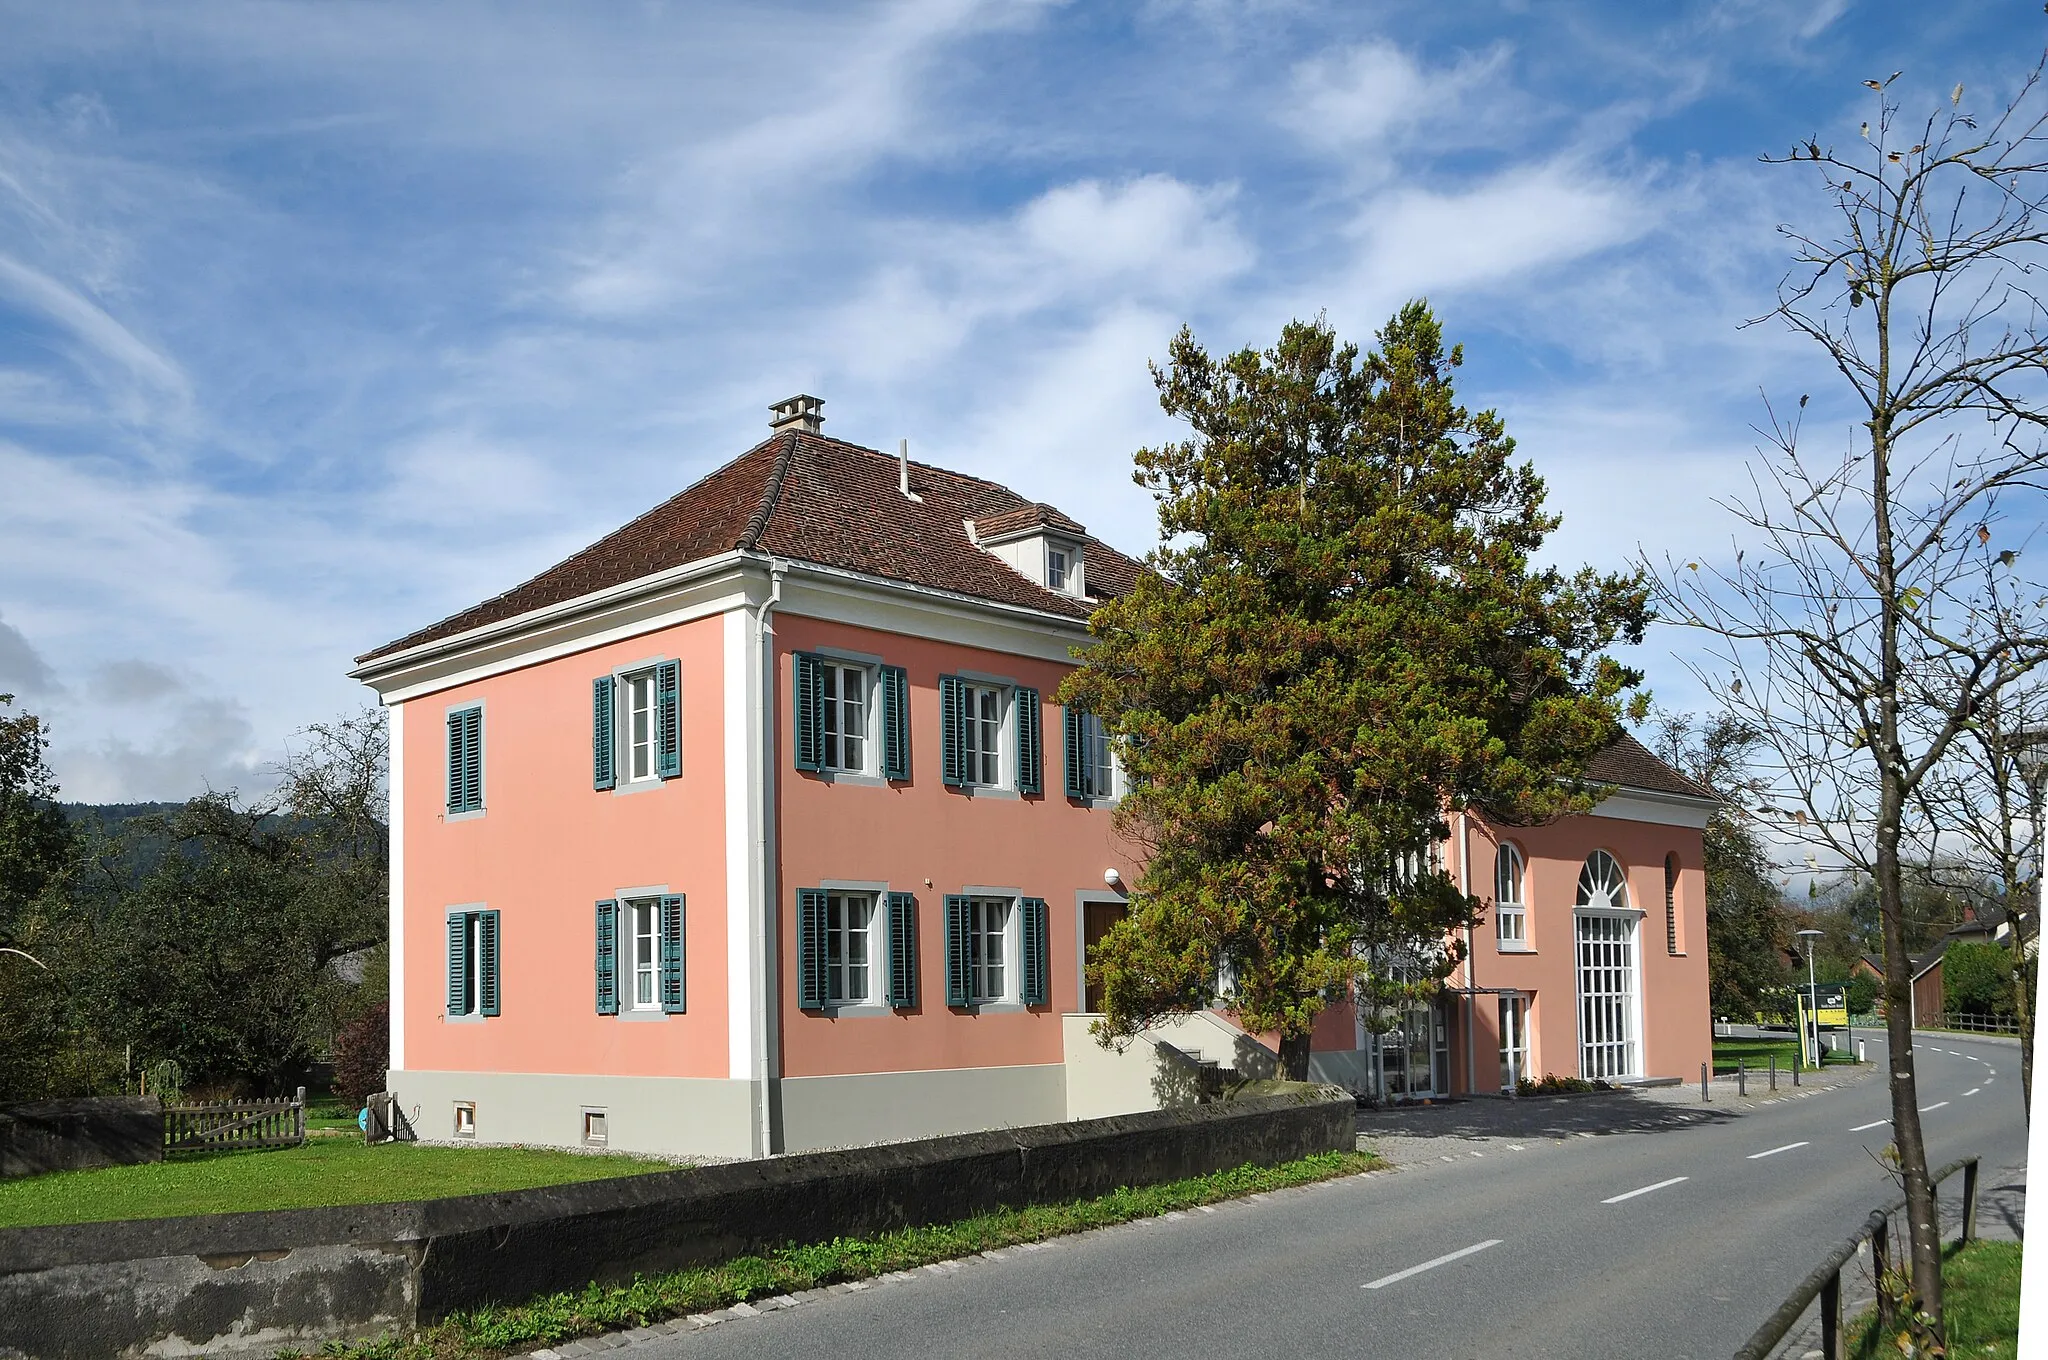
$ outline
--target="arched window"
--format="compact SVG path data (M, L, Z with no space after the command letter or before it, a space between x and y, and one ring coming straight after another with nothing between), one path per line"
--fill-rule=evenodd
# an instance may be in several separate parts
M1577 882L1577 906L1599 909L1626 909L1629 905L1625 878L1619 865L1612 855L1603 850L1596 850L1587 859Z
M1515 951L1528 949L1524 892L1525 866L1522 854L1514 844L1503 842L1498 848L1496 860L1496 905L1497 947L1504 951Z
M1667 919L1667 952L1672 955L1680 954L1676 889L1679 878L1679 858L1674 852L1667 854L1665 861L1665 903Z

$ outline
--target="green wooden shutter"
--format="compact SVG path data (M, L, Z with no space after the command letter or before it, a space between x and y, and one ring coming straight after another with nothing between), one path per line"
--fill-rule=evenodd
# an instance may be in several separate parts
M938 680L941 704L942 782L948 785L958 786L967 783L964 725L966 721L964 683L959 677L943 676Z
M685 1013L686 1008L685 976L686 898L682 895L665 895L660 900L659 932L660 966L660 1001L663 1012L673 1014Z
M818 658L797 652L793 657L794 734L795 768L814 772L821 768L823 751L823 717L820 699L821 678Z
M970 1004L971 992L969 938L971 927L970 899L964 896L949 895L945 896L946 935L947 1005L956 1007Z
M447 812L452 815L464 811L464 713L451 711L447 716Z
M1039 691L1032 687L1020 686L1016 689L1018 764L1018 790L1024 794L1040 794L1043 789L1042 711Z
M908 893L890 893L887 898L889 963L888 1004L895 1008L914 1008L917 1004L917 906L915 897Z
M612 790L616 785L615 706L613 677L606 675L593 679L593 716L592 739L594 790L601 791Z
M468 913L454 913L447 916L447 1001L446 1014L452 1016L466 1014L468 1005Z
M826 892L821 889L798 889L797 894L797 960L799 1008L810 1010L822 1009L826 1003L825 953L826 949Z
M903 667L885 665L880 668L880 683L883 712L884 777L892 781L906 781L910 779L910 741L907 674Z
M595 977L596 1011L602 1015L617 1015L619 1010L617 967L617 929L618 903L614 898L596 901L595 938Z
M488 1018L500 1015L500 913L494 909L478 913L478 971L477 994L480 1013Z
M1089 796L1083 763L1085 757L1082 712L1077 708L1070 705L1063 708L1063 738L1065 795L1069 798L1079 799Z
M465 793L468 810L481 810L484 804L483 791L483 713L481 707L472 709L466 714L465 731Z
M1047 903L1042 899L1026 897L1021 903L1020 941L1022 958L1021 993L1025 1006L1043 1006L1048 1004L1049 988L1049 927Z
M680 669L678 660L662 661L656 666L657 738L657 773L661 779L671 779L680 776Z

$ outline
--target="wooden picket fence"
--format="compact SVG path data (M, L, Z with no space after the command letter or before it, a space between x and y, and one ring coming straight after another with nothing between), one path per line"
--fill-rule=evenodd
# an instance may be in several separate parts
M163 1112L166 1151L270 1148L301 1145L305 1142L306 1091L300 1086L294 1098L167 1105Z

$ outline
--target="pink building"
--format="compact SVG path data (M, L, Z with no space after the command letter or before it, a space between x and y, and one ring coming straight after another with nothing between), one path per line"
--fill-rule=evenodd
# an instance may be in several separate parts
M421 1136L744 1156L1050 1121L1155 1105L1175 1088L1157 1077L1204 1059L1257 1063L1260 1050L1216 1012L1170 1027L1117 1055L1087 1037L1083 950L1118 915L1140 863L1110 828L1120 775L1098 724L1051 701L1095 602L1129 587L1139 567L1060 513L996 485L822 437L817 400L778 403L770 439L630 524L513 590L363 656L353 671L391 710L391 1089ZM1340 1007L1318 1037L1318 1066L1350 1085L1405 1094L1496 1089L1501 1016L1521 1032L1524 1070L1577 1072L1585 1062L1625 1078L1687 1075L1708 1053L1700 792L1628 742L1601 776L1625 787L1593 817L1518 834L1519 933L1482 941L1470 987L1483 988L1400 1018L1385 1039ZM1488 896L1496 836L1475 821L1458 830ZM1595 897L1580 904L1575 885L1596 849ZM1668 897L1671 950L1656 930Z

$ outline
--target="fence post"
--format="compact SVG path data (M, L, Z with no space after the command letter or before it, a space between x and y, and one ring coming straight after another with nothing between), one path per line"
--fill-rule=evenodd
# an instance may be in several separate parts
M1962 1242L1967 1243L1975 1239L1977 1226L1977 1196L1978 1160L1972 1157L1964 1164L1963 1171L1963 1225Z
M1710 1102L1711 1098L1709 1085L1710 1075L1710 1063L1702 1062L1701 1067L1701 1102Z
M1769 1090L1774 1094L1778 1088L1778 1070L1775 1052L1769 1055Z
M1841 1292L1841 1273L1838 1267L1822 1287L1819 1301L1822 1330L1821 1352L1826 1360L1845 1360L1842 1339L1843 1310Z
M1737 1086L1738 1096L1746 1097L1746 1065L1738 1059L1737 1070Z
M306 1134L306 1088L302 1084L296 1089L294 1137L303 1144Z
M1889 1329L1894 1319L1893 1303L1887 1278L1889 1267L1889 1214L1880 1217L1872 1227L1873 1279L1875 1287L1877 1312L1881 1329Z

